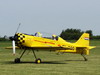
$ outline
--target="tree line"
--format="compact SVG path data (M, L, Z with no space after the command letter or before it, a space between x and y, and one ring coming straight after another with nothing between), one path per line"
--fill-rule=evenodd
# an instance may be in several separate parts
M62 31L60 35L60 37L61 37L66 40L78 40L80 36L84 33L89 33L90 35L90 39L95 40L100 40L100 35L98 35L94 36L92 30L89 30L83 31L80 29L71 29L73 28L69 29L70 28L63 30Z
M0 37L0 41L9 41L9 38L5 35L4 37Z

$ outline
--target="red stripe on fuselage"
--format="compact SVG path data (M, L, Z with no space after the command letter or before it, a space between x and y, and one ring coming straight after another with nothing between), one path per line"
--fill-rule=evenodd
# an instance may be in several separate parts
M56 43L49 42L45 42L47 41L43 42L45 41L34 40L34 41L44 43L54 44Z

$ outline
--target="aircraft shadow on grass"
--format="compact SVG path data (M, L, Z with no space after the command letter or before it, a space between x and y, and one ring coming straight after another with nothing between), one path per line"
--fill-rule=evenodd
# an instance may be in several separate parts
M62 62L60 61L44 61L39 64L68 64L67 61L85 61L83 60L63 60ZM36 62L30 61L23 61L19 63L16 63L12 61L7 61L9 62L2 62L2 64L29 64L27 63L34 64L38 64ZM63 61L64 61L64 62L63 63ZM66 62L65 63L65 61L66 61Z
M16 63L12 61L7 61L9 62L1 62L4 64L28 64L26 63L34 64L38 64L36 62L28 61L23 61L19 63ZM67 64L67 63L56 61L44 61L39 64Z
M85 61L83 60L64 60L67 61Z

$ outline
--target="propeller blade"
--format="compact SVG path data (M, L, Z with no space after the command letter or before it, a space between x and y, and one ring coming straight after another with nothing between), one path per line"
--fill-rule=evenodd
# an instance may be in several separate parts
M15 51L16 53L15 48L15 41L13 39L12 43L13 49L13 53L15 56Z

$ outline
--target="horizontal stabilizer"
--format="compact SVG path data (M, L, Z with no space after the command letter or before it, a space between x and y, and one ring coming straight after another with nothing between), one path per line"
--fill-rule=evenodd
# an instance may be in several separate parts
M90 46L89 49L92 49L96 47L97 46Z

